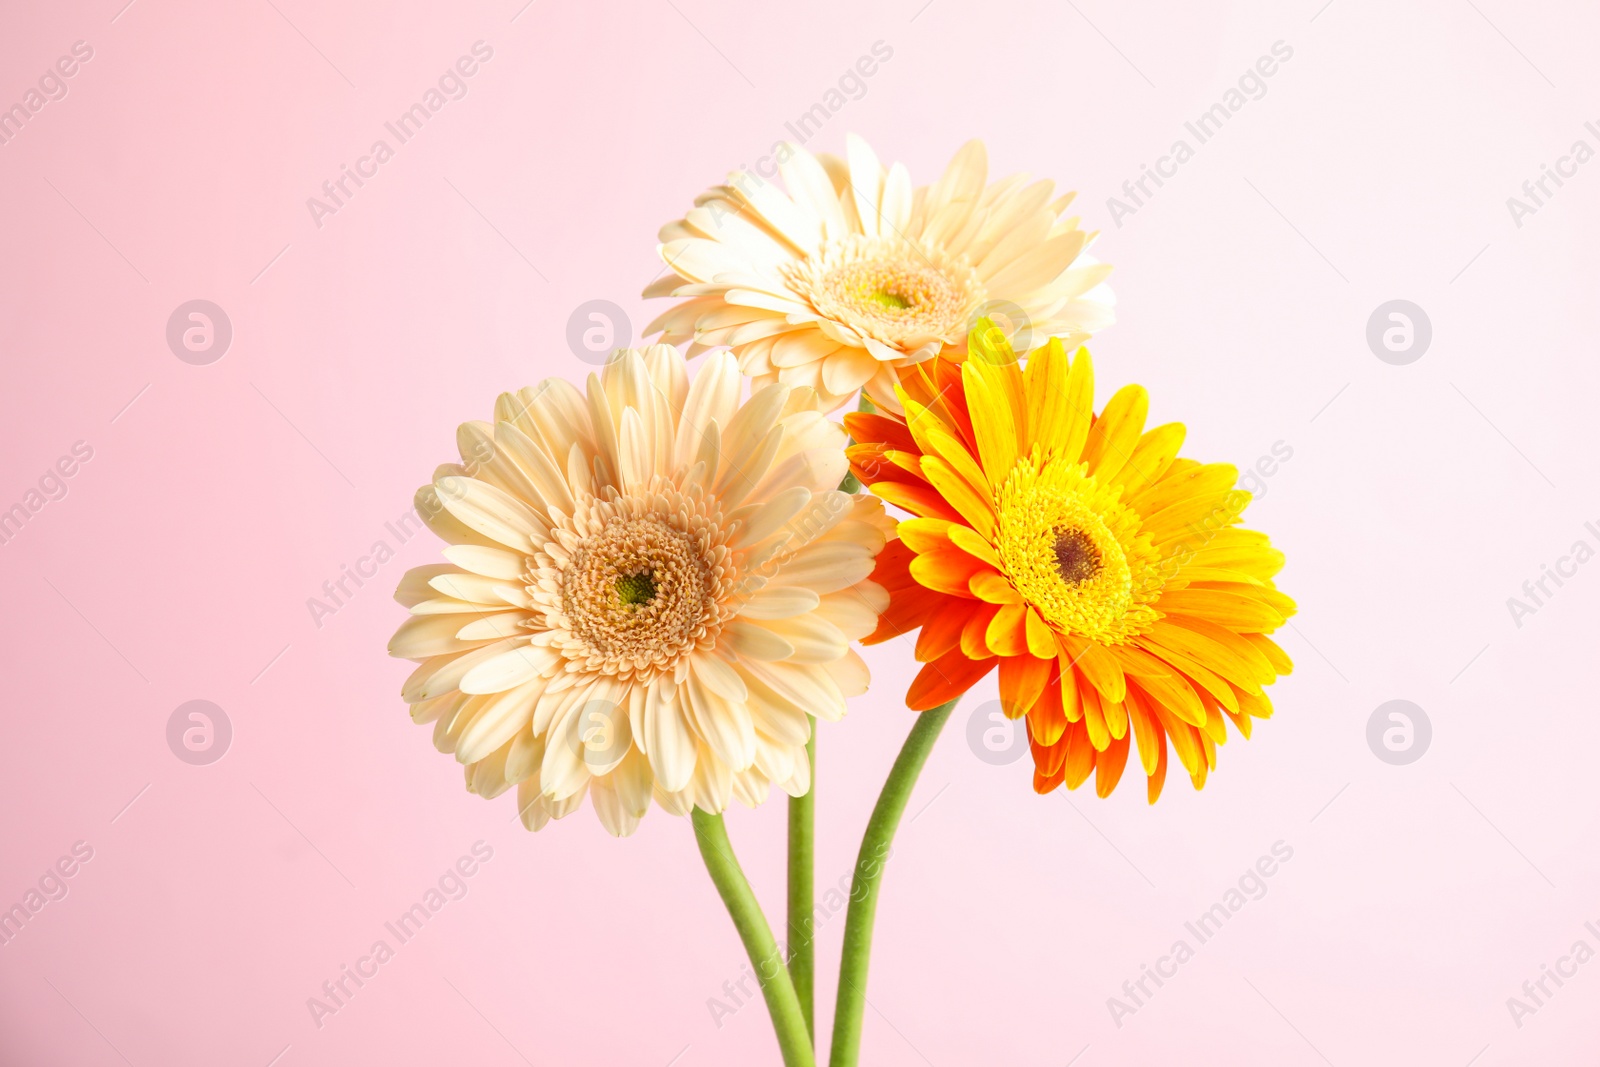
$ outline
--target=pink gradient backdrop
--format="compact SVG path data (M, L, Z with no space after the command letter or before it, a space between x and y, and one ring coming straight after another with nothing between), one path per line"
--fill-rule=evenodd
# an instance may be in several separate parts
M681 821L653 812L632 840L612 841L587 811L534 837L510 822L515 803L474 799L397 699L407 666L382 655L402 612L387 595L404 569L437 559L432 537L418 537L319 629L305 601L366 551L499 390L589 371L563 340L573 308L606 297L644 325L655 230L731 167L755 161L878 40L894 53L809 145L837 152L852 129L927 182L968 136L986 137L997 175L1024 169L1075 188L1114 273L1121 322L1095 345L1102 387L1145 382L1156 421L1187 420L1191 454L1248 466L1280 441L1293 450L1249 516L1290 554L1282 581L1303 610L1282 641L1299 664L1252 743L1231 742L1203 795L1175 779L1155 809L1134 782L1110 799L1032 795L1027 764L986 765L967 748L963 708L929 764L887 874L866 1029L868 1064L1570 1064L1595 1060L1600 963L1587 965L1517 1027L1505 1001L1600 922L1594 661L1600 565L1586 566L1518 628L1504 603L1600 518L1593 439L1600 162L1586 166L1518 228L1504 202L1600 118L1592 7L1483 0L1025 4L946 0L775 6L707 0L315 4L300 0L74 0L0 15L0 104L10 105L80 39L95 55L0 154L7 224L0 268L0 510L17 502L80 439L94 455L0 552L7 671L0 906L10 907L78 840L95 854L0 953L0 1063L33 1065L726 1064L777 1062L763 1007L714 1022L707 1003L745 962ZM911 720L899 701L912 668L903 644L870 651L877 688L820 737L819 882L846 875L873 795ZM454 901L319 1029L305 1003L479 839L495 853ZM336 215L316 227L304 203L480 39L494 58ZM1138 212L1115 225L1105 203L1280 39L1294 58ZM1280 839L1294 858L1136 1014L1114 1023L1107 1002ZM1409 367L1380 363L1363 338L1369 313L1393 297L1417 301L1432 317L1433 347ZM231 350L209 367L180 363L163 340L169 313L195 297L221 304L235 328ZM733 838L774 919L781 903L782 805L731 815ZM1367 750L1367 716L1393 697L1425 707L1435 736L1419 763L1390 767ZM167 717L192 698L223 706L235 735L220 763L190 767L167 749ZM842 916L822 925L820 1011L829 1020Z

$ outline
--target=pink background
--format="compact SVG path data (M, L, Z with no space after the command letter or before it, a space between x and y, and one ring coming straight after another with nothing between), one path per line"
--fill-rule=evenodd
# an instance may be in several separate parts
M919 787L887 877L864 1041L869 1064L1508 1064L1594 1062L1600 962L1586 964L1518 1028L1505 1002L1600 922L1594 662L1600 563L1588 564L1518 628L1504 603L1600 519L1592 441L1600 162L1589 163L1519 228L1504 203L1600 118L1591 8L1485 0L1022 4L948 0L773 6L706 0L316 4L298 0L9 3L0 34L0 106L16 101L78 39L95 55L0 153L6 253L0 260L0 510L19 502L78 440L94 455L0 552L7 672L0 907L10 907L80 840L94 856L0 953L0 1060L8 1064L741 1064L777 1062L763 1007L714 1023L706 1004L745 963L683 822L653 811L632 840L612 841L587 811L534 837L512 823L514 801L475 799L397 699L407 667L382 651L402 612L387 595L405 568L438 559L432 537L415 538L320 629L305 602L386 534L468 418L485 418L497 391L590 369L566 347L567 317L585 300L613 299L642 327L656 230L732 166L754 162L878 40L894 53L809 144L837 152L852 129L927 183L968 136L987 138L996 175L1024 169L1075 188L1113 274L1121 322L1095 345L1102 387L1145 382L1156 420L1187 420L1191 455L1248 466L1280 441L1293 450L1248 516L1290 555L1281 583L1302 605L1283 642L1300 667L1276 689L1277 718L1227 746L1203 795L1176 778L1153 810L1133 781L1110 799L1032 795L1027 763L985 764L964 741L970 709L993 697L992 680L956 714ZM846 875L872 798L906 729L907 647L873 650L876 690L821 736L818 882ZM495 852L453 901L319 1029L305 1005L479 839ZM494 49L467 87L319 229L305 205L479 39ZM1147 204L1115 226L1105 204L1280 39L1294 56ZM1135 1014L1114 1023L1107 1003L1280 839L1294 858ZM783 806L732 814L731 833L772 917L780 915ZM181 363L163 338L173 308L200 297L226 309L235 339L218 363ZM1401 297L1432 318L1433 346L1408 367L1380 363L1364 340L1372 309ZM235 735L221 762L191 767L167 748L167 718L193 698L225 708ZM1434 740L1419 762L1391 767L1367 748L1367 717L1395 697L1425 708ZM822 925L819 1004L829 1020L842 915Z

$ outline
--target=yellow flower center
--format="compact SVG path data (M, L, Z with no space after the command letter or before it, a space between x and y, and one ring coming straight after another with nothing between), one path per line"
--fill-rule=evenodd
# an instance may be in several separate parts
M1119 501L1120 488L1100 484L1081 463L1068 463L1036 451L1014 467L996 494L996 548L1006 574L1019 593L1056 628L1107 644L1122 643L1145 631L1160 616L1151 605L1160 590L1160 556L1147 535L1141 533L1138 516Z
M940 249L898 239L877 239L857 235L827 243L814 256L785 267L788 283L824 317L850 328L858 335L907 352L932 341L955 343L966 333L969 319L983 301L983 288L965 256L951 256Z

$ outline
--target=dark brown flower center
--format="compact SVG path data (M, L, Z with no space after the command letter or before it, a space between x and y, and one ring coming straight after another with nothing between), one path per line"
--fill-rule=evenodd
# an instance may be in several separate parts
M1057 570L1067 584L1076 584L1093 580L1102 570L1102 560L1100 552L1088 535L1075 527L1057 530L1054 548Z

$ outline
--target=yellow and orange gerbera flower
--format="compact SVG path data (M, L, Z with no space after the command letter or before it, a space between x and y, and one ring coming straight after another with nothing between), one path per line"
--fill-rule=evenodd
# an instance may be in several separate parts
M1059 340L1035 352L1023 369L1001 332L985 321L972 333L965 362L937 358L903 370L898 393L906 414L862 413L846 416L853 472L881 498L913 514L879 558L873 579L891 592L891 604L869 644L920 628L915 656L925 664L906 695L909 707L922 711L955 699L998 665L1001 706L1010 718L1026 717L1038 792L1082 785L1093 773L1102 798L1118 784L1135 739L1152 804L1165 782L1168 740L1197 789L1203 786L1230 719L1244 736L1273 710L1263 688L1291 670L1290 660L1269 637L1296 608L1272 582L1285 560L1264 535L1236 525L1252 495L1236 488L1237 470L1228 464L1204 464L1177 456L1186 430L1175 422L1145 430L1149 396L1136 384L1118 391L1097 416L1093 411L1093 370L1087 349L1070 358Z

